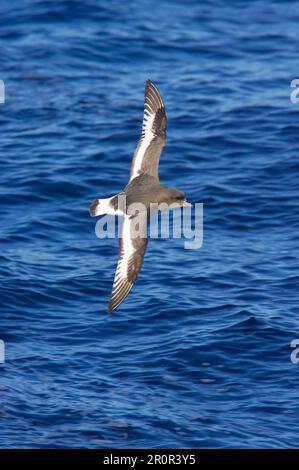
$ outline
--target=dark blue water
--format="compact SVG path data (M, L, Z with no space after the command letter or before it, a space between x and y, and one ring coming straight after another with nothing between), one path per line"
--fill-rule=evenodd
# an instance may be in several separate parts
M0 1L0 78L6 83L6 102L0 106L1 140L0 182L1 232L0 338L6 342L6 364L1 366L0 447L200 447L298 447L299 389L299 366L290 361L290 342L299 336L298 273L299 104L290 103L290 81L298 76L298 2L219 1L193 2L156 1L118 2L25 0L21 2ZM184 191L192 202L204 202L204 241L201 250L185 250L182 239L150 241L142 273L126 302L110 317L106 310L117 259L117 240L98 240L88 210L91 200L120 192L127 182L131 158L140 130L143 108L143 88L148 77L158 84L168 112L168 141L160 165L161 181Z

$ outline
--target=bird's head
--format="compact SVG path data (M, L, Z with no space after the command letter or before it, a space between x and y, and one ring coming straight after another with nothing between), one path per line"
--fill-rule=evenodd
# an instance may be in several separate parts
M185 194L181 191L174 189L170 189L169 194L169 198L168 205L176 203L180 206L183 207L192 207L192 204L187 201Z

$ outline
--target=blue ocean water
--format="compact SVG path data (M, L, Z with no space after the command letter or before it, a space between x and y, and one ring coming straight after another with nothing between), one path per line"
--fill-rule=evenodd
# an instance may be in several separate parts
M0 196L1 206L0 337L6 344L6 364L0 366L1 410L0 447L175 448L298 447L299 389L299 364L292 364L290 342L299 337L298 274L299 103L290 103L290 81L298 77L298 10L295 2L261 1L159 1L25 0L18 2L1 0L0 13L1 78L6 84L6 102L0 106L1 137ZM201 250L185 250L181 239L150 241L141 276L124 304L110 317L106 310L117 260L117 240L99 240L95 235L95 221L87 214L91 200L119 192L127 183L131 159L141 127L144 83L150 77L160 88L168 114L168 142L161 159L160 178L164 183L183 190L191 201L204 203L204 240Z

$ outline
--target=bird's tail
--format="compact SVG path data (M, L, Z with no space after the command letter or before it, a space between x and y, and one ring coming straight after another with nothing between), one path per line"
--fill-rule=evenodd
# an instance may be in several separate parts
M106 214L111 212L111 208L109 205L111 198L107 198L103 199L95 199L91 204L89 212L91 217L95 217L101 215Z
M105 214L118 215L124 215L125 210L123 210L119 207L118 202L118 198L121 194L109 198L99 199L95 199L92 203L89 210L90 216L94 217L97 216Z

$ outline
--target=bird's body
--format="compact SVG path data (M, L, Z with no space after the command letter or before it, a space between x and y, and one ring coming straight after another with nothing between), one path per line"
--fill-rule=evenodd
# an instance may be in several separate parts
M175 203L179 206L190 205L187 201L183 192L169 188L159 182L158 169L160 156L166 141L166 115L164 105L158 90L149 79L146 83L144 114L142 133L133 157L129 182L124 191L113 197L104 199L97 199L91 204L90 215L95 216L106 214L122 215L124 219L119 240L119 259L108 309L110 313L121 304L130 291L141 269L148 241L147 234L147 223L152 204L159 205L163 203L169 205ZM138 214L138 234L136 230L136 218ZM138 209L136 214L136 204L138 204Z

